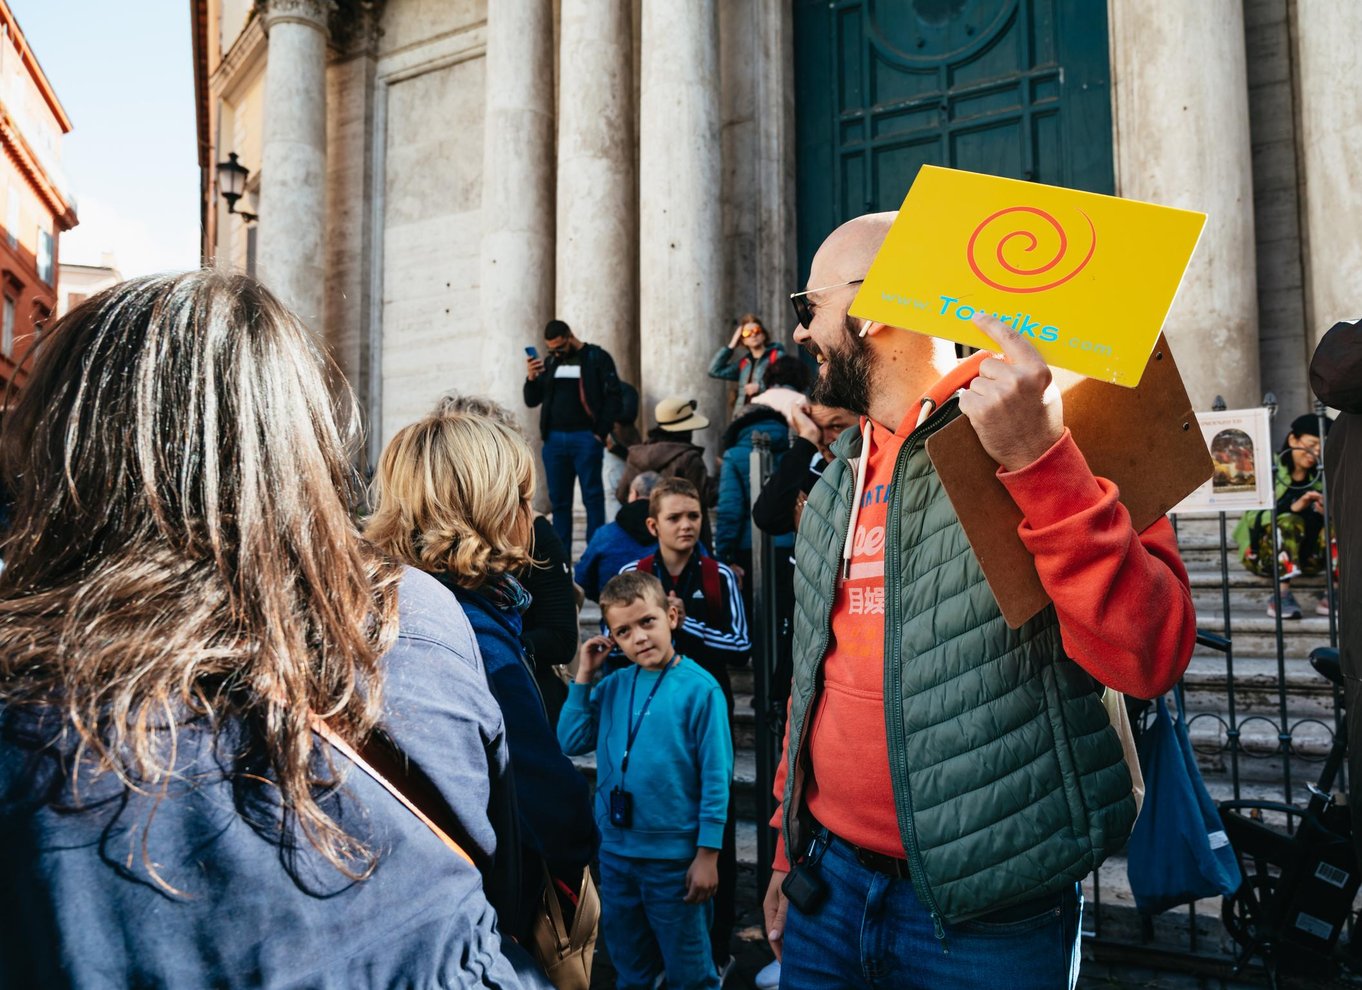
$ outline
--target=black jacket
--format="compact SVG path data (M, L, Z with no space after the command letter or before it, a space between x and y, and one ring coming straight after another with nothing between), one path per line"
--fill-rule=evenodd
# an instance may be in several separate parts
M593 421L592 432L603 439L609 434L620 414L621 395L616 367L611 356L602 348L593 344L584 344L580 352L582 372L580 380L564 379L578 383L587 410ZM547 439L549 431L556 427L548 421L554 390L560 383L553 375L558 362L551 353L545 360L545 370L537 379L524 381L523 398L529 408L540 407L540 431L542 439Z
M1362 324L1338 323L1321 338L1310 367L1311 386L1319 400L1341 411L1324 441L1324 467L1330 515L1337 543L1339 635L1340 659L1345 678L1346 730L1352 744L1349 748L1349 779L1351 803L1356 807L1362 798L1362 746L1355 741L1362 740ZM1362 831L1354 829L1354 849L1362 856Z
M752 518L761 529L775 537L796 531L795 508L800 494L807 496L821 475L826 463L813 443L802 437L796 437L768 480L751 509Z
M533 524L532 556L543 566L533 565L516 575L533 599L524 615L522 638L533 663L535 676L543 697L551 725L556 726L558 715L566 699L567 687L552 668L556 665L569 665L576 654L579 631L571 565L568 555L547 517L537 516Z

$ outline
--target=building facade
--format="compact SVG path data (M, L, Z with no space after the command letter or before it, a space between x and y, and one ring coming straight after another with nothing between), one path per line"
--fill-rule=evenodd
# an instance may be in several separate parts
M56 311L59 318L91 296L122 281L123 277L115 265L112 254L105 252L100 265L75 264L63 262L59 267L59 287Z
M11 386L21 388L27 373L26 358L39 341L43 327L57 308L59 235L77 224L75 205L61 168L61 141L72 125L6 2L0 0L0 144L5 152L0 167L0 305L0 396L7 395Z
M1317 336L1335 320L1357 316L1362 269L1353 186L1362 83L1336 55L1362 44L1362 13L1334 0L901 0L256 0L192 0L206 259L256 272L319 332L358 393L371 427L371 451L451 388L485 393L519 410L524 350L555 315L614 354L624 375L641 384L645 411L663 394L695 396L721 426L722 388L705 377L709 358L741 312L757 311L783 340L794 326L785 295L804 284L813 249L836 224L863 212L896 208L923 162L1099 191L1207 212L1207 227L1165 328L1197 407L1254 405L1271 389L1288 419L1309 406L1306 366ZM252 171L233 214L216 186L215 166L233 152Z

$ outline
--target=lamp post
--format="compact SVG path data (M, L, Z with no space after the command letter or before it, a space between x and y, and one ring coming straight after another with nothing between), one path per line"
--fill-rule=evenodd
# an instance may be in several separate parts
M253 222L259 217L255 214L244 211L238 212L235 208L236 204L244 194L246 180L250 173L249 169L239 163L237 153L230 152L227 161L218 163L216 167L220 194L228 205L228 213L238 215L247 223Z

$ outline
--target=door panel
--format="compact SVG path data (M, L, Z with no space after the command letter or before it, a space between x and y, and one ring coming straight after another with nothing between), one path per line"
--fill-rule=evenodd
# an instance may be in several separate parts
M897 208L921 165L930 163L1106 193L1114 189L1106 3L1090 0L795 0L798 233L801 274L806 274L814 249L836 225L861 213Z

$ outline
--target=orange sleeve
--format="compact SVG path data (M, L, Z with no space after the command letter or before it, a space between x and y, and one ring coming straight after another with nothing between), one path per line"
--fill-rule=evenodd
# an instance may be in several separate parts
M998 476L1024 515L1018 533L1035 560L1042 585L1055 603L1066 653L1102 683L1138 698L1156 698L1171 688L1183 674L1195 645L1196 621L1186 570L1180 558L1171 524L1164 516L1137 535L1114 483L1094 476L1067 429L1061 438L1035 462L1015 472L998 471Z
M788 750L789 742L791 701L787 701L787 709L782 746L780 751L781 757L777 762L774 775L773 790L777 805L776 810L768 824L776 829L777 835L773 858L772 869L782 872L789 872L790 864L785 845L783 827L784 792L789 770Z

